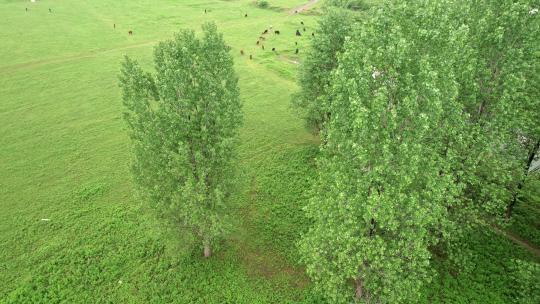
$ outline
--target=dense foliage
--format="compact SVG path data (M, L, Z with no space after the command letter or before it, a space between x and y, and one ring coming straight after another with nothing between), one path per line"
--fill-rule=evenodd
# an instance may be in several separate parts
M210 255L210 246L222 233L224 225L222 214L231 178L231 160L233 156L234 138L241 120L239 91L231 57L228 53L229 49L213 24L205 24L203 28L204 36L200 41L192 31L185 30L176 35L173 40L162 42L155 48L155 77L142 71L135 61L126 58L122 68L121 85L123 89L123 100L127 110L125 116L133 142L135 160L133 168L135 180L140 187L142 197L155 203L162 214L194 234L204 247L205 256Z
M358 301L381 303L407 303L418 299L422 286L431 281L433 251L442 251L461 266L471 265L462 237L477 226L500 219L522 185L532 154L536 153L536 124L529 124L538 116L538 91L527 85L538 77L538 41L538 19L532 1L396 1L372 11L361 24L355 25L352 36L344 45L344 54L334 53L339 59L337 68L326 76L329 83L324 91L302 86L302 94L313 94L312 100L332 101L313 104L320 112L329 113L318 163L319 177L312 190L312 199L306 210L314 225L302 240L301 247L308 272L329 301L339 303L350 301L355 288ZM324 67L319 62L307 61L307 68Z
M352 26L355 21L354 15L343 9L330 7L320 19L317 34L312 40L312 47L300 69L299 84L301 88L300 92L293 100L293 104L301 113L306 121L307 127L317 133L322 130L325 124L331 116L330 107L332 97L328 92L332 73L337 66L337 55L342 52L346 37L350 35L352 30Z
M364 0L326 0L326 4L330 6L334 6L352 10L363 10L368 8L368 6Z

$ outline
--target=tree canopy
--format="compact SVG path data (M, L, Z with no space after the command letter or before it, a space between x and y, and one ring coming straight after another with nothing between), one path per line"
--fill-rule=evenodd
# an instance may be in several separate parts
M332 303L347 303L356 293L356 299L369 303L410 303L417 299L421 289L434 275L430 266L433 248L441 247L453 258L466 256L465 252L454 251L461 245L460 237L470 228L500 219L523 177L523 167L537 138L530 123L539 113L531 108L538 102L536 84L529 84L538 76L538 64L534 63L538 50L538 21L532 1L413 1L395 0L370 11L364 20L356 24L342 51L335 50L336 68L326 74L325 92L315 94L331 102L312 104L323 113L331 113L323 127L324 138L318 163L319 176L311 191L311 201L305 210L313 225L299 244L309 273L318 288ZM308 59L307 66L314 66Z
M204 24L202 38L197 38L192 30L184 30L175 35L173 39L159 43L154 52L155 75L143 71L136 61L126 57L120 78L125 108L125 117L133 144L134 159L133 170L135 179L143 199L153 202L160 213L198 238L206 256L210 255L211 245L221 234L225 225L223 218L225 203L231 180L231 162L234 155L235 137L242 118L239 90L229 49L214 24Z

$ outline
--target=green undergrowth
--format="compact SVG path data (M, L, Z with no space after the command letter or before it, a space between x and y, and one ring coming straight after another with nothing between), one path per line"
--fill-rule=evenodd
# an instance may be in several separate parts
M432 284L426 286L423 303L537 303L540 299L540 259L524 249L517 246L505 237L488 230L476 230L463 239L469 251L473 266L469 269L459 269L444 260L435 260L434 264L438 275Z
M540 177L537 173L536 175L529 177L516 206L510 223L509 230L514 234L526 240L538 248L540 248Z

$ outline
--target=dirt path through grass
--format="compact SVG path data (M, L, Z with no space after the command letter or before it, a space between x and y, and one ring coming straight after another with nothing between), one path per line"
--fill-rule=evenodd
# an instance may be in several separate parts
M493 227L494 231L499 234L504 236L521 247L525 249L537 257L540 257L540 249L518 236L510 232L501 229L497 227Z
M319 2L319 0L310 0L309 2L305 4L292 9L289 11L289 15L292 15L296 13L300 13L304 11L308 10L314 6L315 4Z

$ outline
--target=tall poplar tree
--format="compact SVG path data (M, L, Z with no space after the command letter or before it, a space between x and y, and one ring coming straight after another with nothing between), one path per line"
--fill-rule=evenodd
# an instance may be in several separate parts
M235 137L242 118L238 81L233 68L233 61L228 48L214 24L204 24L202 38L197 38L192 30L184 30L175 35L173 39L159 43L154 52L155 74L144 72L137 62L127 57L122 66L120 82L123 92L124 115L132 141L134 155L133 174L141 196L156 206L158 211L186 231L190 231L200 242L205 257L210 256L213 243L223 231L223 218L225 203L231 180L231 162L234 155Z
M321 155L318 160L319 177L312 190L310 202L305 209L313 224L299 244L309 274L330 303L347 303L354 299L363 303L413 303L418 299L422 286L428 283L432 276L430 247L435 245L454 228L447 211L456 205L460 189L455 183L448 158L455 157L452 151L445 153L448 134L460 133L452 129L455 120L459 121L461 110L457 101L458 85L454 79L453 66L459 64L458 49L466 43L466 30L450 27L450 16L445 15L445 1L427 1L423 2L393 1L379 10L370 12L371 18L357 27L351 40L346 43L332 82L330 110L332 114L327 127L327 143L321 147Z
M453 21L464 25L469 29L468 50L462 54L461 64L455 68L462 77L458 79L460 90L459 99L464 109L463 121L466 126L461 135L465 143L462 147L455 147L461 155L461 161L455 163L456 178L464 187L463 199L469 207L468 212L475 217L488 217L500 219L505 211L509 217L516 202L518 193L537 150L537 146L540 141L540 130L538 122L540 118L538 81L540 72L538 39L540 39L538 7L540 2L536 0L492 0L488 1L457 1L447 10L454 14Z

